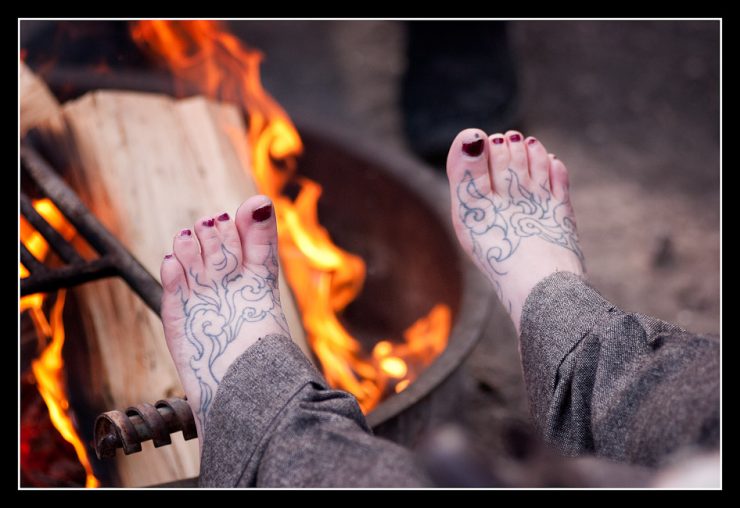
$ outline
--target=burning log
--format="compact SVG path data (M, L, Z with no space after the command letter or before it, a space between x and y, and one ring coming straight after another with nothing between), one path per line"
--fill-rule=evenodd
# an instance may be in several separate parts
M23 485L44 486L62 485L96 487L99 483L92 470L85 445L76 431L69 409L69 402L64 380L64 362L62 356L65 334L62 318L66 290L59 289L47 317L43 309L49 294L41 293L27 294L20 299L21 321L33 324L33 332L25 325L21 331L23 385L27 387L33 386L37 393L29 397L38 402L28 407L29 390L24 390L21 432L21 481ZM49 252L47 239L53 238L60 245L68 248L56 248L58 254L65 262L77 262L79 257L66 242L75 236L75 231L50 200L46 198L32 201L22 194L20 232L22 262L19 267L22 288L30 279L29 272L40 273L47 268L40 263ZM50 134L55 135L64 129L60 107L45 85L22 63L20 69L21 109L21 130L23 134L40 123L45 123ZM42 400L48 414L34 417L33 407L40 408L38 403ZM79 467L58 466L75 464L69 452L70 446L74 451ZM71 474L74 469L83 472L84 483ZM49 447L53 443L60 444L66 442L66 446ZM54 447L60 453L49 453ZM49 432L52 427L57 431Z
M204 215L233 210L245 199L257 191L249 176L245 129L237 109L198 98L177 101L163 96L136 93L96 92L66 104L61 109L62 115L53 115L38 128L43 138L55 140L51 148L68 167L65 177L95 215L153 273L158 273L162 256L170 249L171 235ZM119 279L86 284L76 290L89 352L91 387L102 409L134 405L142 401L182 394L179 381L167 349L159 319ZM186 442L176 434L173 444L155 452L151 448L135 456L117 459L121 486L139 486L165 482L196 475L198 471L198 448L194 441ZM285 311L294 339L308 353L299 317L287 287L281 278Z

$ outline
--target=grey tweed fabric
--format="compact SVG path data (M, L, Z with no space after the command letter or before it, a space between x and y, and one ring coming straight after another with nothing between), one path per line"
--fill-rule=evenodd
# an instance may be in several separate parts
M290 339L280 335L269 335L252 346L230 366L219 387L207 420L201 458L200 487L407 487L429 485L429 481L417 466L409 451L389 441L373 436L354 397L346 392L328 389L325 381Z
M593 454L646 466L658 466L674 452L685 446L716 448L719 444L719 337L690 334L676 326L645 315L625 313L610 303L578 276L567 272L558 272L541 281L530 294L523 309L521 325L521 351L525 381L534 422L545 438L567 455Z
M686 445L713 448L719 443L719 337L690 334L673 325L639 314L628 314L613 306L578 276L561 271L539 282L526 300L521 323L521 350L525 381L534 422L546 439L568 455L593 454L640 465L659 466L671 453ZM429 486L429 480L408 450L372 435L353 395L328 388L325 381L288 337L273 335L261 339L232 363L220 385L207 421L202 449L200 485L207 487L404 487Z

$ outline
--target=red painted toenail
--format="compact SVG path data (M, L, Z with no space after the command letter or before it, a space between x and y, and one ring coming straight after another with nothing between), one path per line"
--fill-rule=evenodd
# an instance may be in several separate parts
M223 213L217 217L219 221L228 221L229 219L230 218L228 213Z
M534 138L530 138L527 142L527 144L532 145L536 143L538 141Z
M180 231L180 236L191 236L192 233L190 229L184 229Z
M463 143L462 148L463 152L470 156L475 157L479 156L483 152L484 146L484 142L483 138L478 140L470 143Z
M213 218L212 218L210 219L209 219L202 221L202 225L207 227L211 227L214 226L215 222Z
M253 211L252 216L253 220L258 221L256 222L261 222L265 221L271 217L272 213L272 205L267 205L257 209Z
M504 142L504 138L502 137L495 137L497 138L493 138L492 141L493 143L498 145L499 144L503 144Z
M508 138L513 142L518 142L522 140L521 135L517 134L513 134Z
M166 254L164 257L164 259L170 259L174 256L171 254Z

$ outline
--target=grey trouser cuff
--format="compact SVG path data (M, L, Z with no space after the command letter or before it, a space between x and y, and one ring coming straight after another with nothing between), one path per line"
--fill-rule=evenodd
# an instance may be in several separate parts
M205 436L202 448L200 486L235 486L256 456L262 451L281 412L306 384L312 384L321 389L327 389L324 379L313 367L293 341L283 335L268 335L250 347L230 366L220 384L206 423Z
M693 334L674 325L646 315L624 312L606 300L580 277L569 272L559 272L546 278L535 286L525 303L522 315L520 344L525 382L534 422L545 438L567 455L589 453L648 466L658 466L683 447L717 448L719 441L719 337Z
M249 348L230 366L219 387L206 423L205 436L202 449L200 485L226 487L416 487L430 484L425 474L416 464L409 451L389 441L373 436L355 398L349 393L331 389L294 343L288 337L272 335L263 338Z

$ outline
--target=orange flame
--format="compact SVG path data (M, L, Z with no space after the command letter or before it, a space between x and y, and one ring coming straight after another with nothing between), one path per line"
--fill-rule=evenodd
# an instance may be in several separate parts
M246 48L218 22L204 20L188 21L149 20L133 23L130 32L135 42L163 60L177 79L178 92L181 96L185 84L198 86L208 96L242 105L248 112L253 175L260 190L273 200L279 225L279 247L287 278L297 300L308 339L329 383L354 394L365 412L369 411L392 390L400 392L446 347L452 317L448 306L439 304L404 333L404 343L397 344L387 340L378 342L370 355L364 352L358 342L342 325L337 316L361 291L365 276L365 265L362 259L337 247L317 219L317 203L322 191L320 184L303 177L295 177L296 158L302 151L302 142L290 118L262 87L260 76L261 53ZM280 193L290 178L301 187L297 197L293 201Z
M52 423L66 441L74 447L76 454L86 473L86 487L90 488L99 487L99 482L93 474L85 446L77 434L69 414L69 404L64 387L63 365L62 352L65 336L62 318L66 291L59 290L48 321L41 309L47 295L39 293L22 297L20 304L21 312L28 310L42 341L48 344L37 359L33 360L31 365L39 391L48 409ZM68 241L77 233L49 199L34 200L33 205L37 212ZM21 216L20 239L36 259L44 260L49 250L49 246L45 239ZM28 277L29 271L20 263L20 278Z

